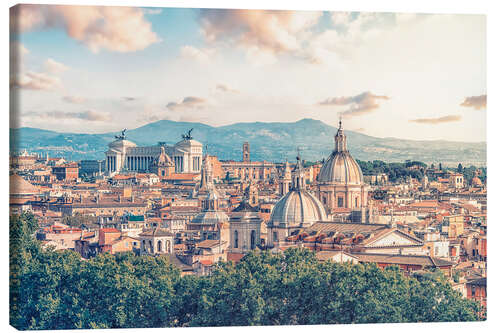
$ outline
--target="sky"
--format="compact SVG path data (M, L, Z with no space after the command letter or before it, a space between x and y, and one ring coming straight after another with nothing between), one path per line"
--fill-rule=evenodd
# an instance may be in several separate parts
M116 7L42 5L21 5L11 8L11 71L10 78L11 100L11 127L33 127L64 132L99 133L135 128L162 119L199 122L218 126L241 122L291 122L306 118L318 119L335 127L341 117L345 128L372 136L422 140L486 141L486 17L481 15L287 11Z

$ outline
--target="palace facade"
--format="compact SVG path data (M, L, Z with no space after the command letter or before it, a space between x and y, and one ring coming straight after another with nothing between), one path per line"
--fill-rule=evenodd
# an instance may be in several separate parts
M242 147L242 161L235 161L231 160L227 161L220 161L221 167L224 173L239 179L242 180L252 181L267 180L276 174L276 168L274 163L265 161L251 161L250 156L250 144L246 141Z
M123 131L122 135L116 136L116 140L108 145L109 149L106 153L106 169L108 174L111 175L125 171L150 172L154 169L156 170L159 164L167 167L166 163L172 163L175 173L200 173L203 150L203 145L199 142L193 139L190 134L182 136L183 140L172 146L161 144L154 146L139 147L134 143L126 139ZM168 155L165 158L164 154Z

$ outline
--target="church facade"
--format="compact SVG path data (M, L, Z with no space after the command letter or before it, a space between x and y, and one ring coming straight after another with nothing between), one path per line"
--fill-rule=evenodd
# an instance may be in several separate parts
M190 134L183 135L183 140L173 145L160 144L153 146L138 147L136 144L126 139L123 130L122 135L117 135L115 140L108 145L108 150L106 153L106 170L109 175L113 175L124 171L147 172L151 172L157 169L159 163L172 163L175 173L200 173L203 153L203 145L199 142L193 139ZM165 153L168 158L163 156Z

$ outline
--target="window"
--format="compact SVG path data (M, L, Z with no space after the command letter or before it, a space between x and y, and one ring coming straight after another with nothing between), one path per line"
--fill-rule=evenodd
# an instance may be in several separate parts
M358 205L358 197L356 197L355 200L355 206L357 209Z
M342 207L344 206L343 197L338 197L337 200L337 207Z
M251 232L251 248L252 250L255 249L256 241L256 232L257 231L253 230Z
M273 241L276 242L278 241L278 237L277 232L273 232Z
M234 232L234 248L238 248L238 232L236 229Z
M158 246L157 244L158 250L158 252L162 252L162 245L161 241L158 241Z

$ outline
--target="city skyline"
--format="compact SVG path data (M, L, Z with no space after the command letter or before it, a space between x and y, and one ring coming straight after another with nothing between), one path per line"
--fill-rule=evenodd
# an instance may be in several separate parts
M15 65L19 68L18 75L11 76L11 86L22 102L18 106L19 122L12 121L12 127L25 126L69 132L92 133L114 132L124 128L135 128L160 119L199 122L219 126L240 122L292 122L305 118L317 119L334 126L342 114L347 129L372 136L419 140L486 141L486 98L485 15L365 13L290 11L216 10L160 8L22 5L19 23L11 37L20 57Z

